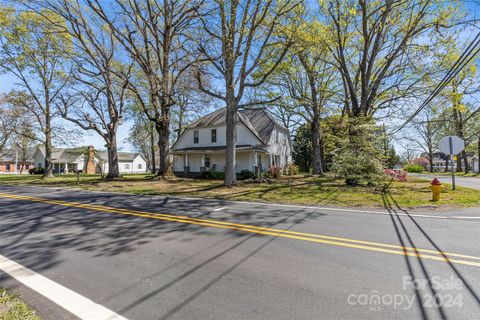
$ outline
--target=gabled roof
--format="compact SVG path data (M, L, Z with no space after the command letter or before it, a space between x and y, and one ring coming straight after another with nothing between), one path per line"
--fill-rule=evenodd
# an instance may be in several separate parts
M15 150L6 150L0 157L0 162L15 162L16 159L18 162L22 162L22 156L21 151L18 151L18 154L16 154ZM27 150L25 162L33 162L33 158L34 150L36 149L30 149L28 150Z
M288 130L279 124L263 109L250 109L248 110L241 110L237 112L238 117L237 121L241 121L263 144L267 144L269 140L274 128L278 127L283 130ZM196 128L209 127L224 126L226 123L226 108L222 108L201 118L190 125L187 129Z
M52 159L52 163L62 163L75 161L79 156L87 152L88 148L89 147L77 147L75 148L53 148L51 157ZM44 157L45 155L45 147L43 146L39 146L38 149L42 154Z
M125 152L117 152L117 157L119 162L133 162L136 157L140 155L141 157L141 154L139 153ZM107 159L108 161L108 153L105 151L101 151L103 152L97 152L97 155L102 159L106 161Z

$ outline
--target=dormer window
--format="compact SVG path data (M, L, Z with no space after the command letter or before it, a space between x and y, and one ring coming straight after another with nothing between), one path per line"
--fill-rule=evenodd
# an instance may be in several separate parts
M212 143L216 143L217 141L217 129L211 129L211 141Z
M199 132L200 131L196 130L192 133L194 133L194 142L195 144L199 143Z

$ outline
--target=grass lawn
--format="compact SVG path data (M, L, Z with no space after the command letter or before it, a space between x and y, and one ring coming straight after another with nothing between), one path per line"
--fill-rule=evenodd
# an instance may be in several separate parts
M16 296L8 293L5 289L0 288L0 320L40 320L40 318L34 314L36 312L29 307L20 299Z
M219 199L270 202L322 206L369 207L381 208L398 205L403 208L424 207L465 207L480 206L480 191L459 187L453 192L448 184L444 184L441 201L437 203L431 202L431 194L429 181L410 177L408 182L393 182L386 194L375 187L369 187L365 186L353 187L346 186L341 180L337 180L332 177L283 177L272 182L259 184L253 183L239 182L235 187L224 187L221 180L198 180L174 178L165 181L155 180L149 175L127 175L120 179L112 181L102 180L100 176L92 175L81 176L79 186L74 175L65 175L43 180L38 176L12 176L2 175L0 179L0 184L23 184L72 187L79 187L88 190L100 191L123 192L138 194L184 196L193 197L210 197Z

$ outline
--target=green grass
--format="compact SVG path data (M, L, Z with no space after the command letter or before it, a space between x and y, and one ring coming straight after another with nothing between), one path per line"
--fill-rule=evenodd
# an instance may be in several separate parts
M18 296L10 294L4 289L0 288L0 320L41 320L36 314L35 316L35 311L25 304Z
M403 208L434 207L469 207L480 206L480 191L459 187L455 191L451 191L448 184L443 184L442 199L437 203L431 201L431 194L429 181L411 177L408 182L393 182L387 192L383 192L380 188L369 186L360 186L354 187L346 186L343 182L332 177L283 177L268 183L251 183L239 182L235 187L224 187L221 180L203 180L181 179L174 178L166 180L157 180L148 175L129 175L113 181L102 180L100 176L81 176L79 185L77 186L75 176L64 175L44 180L37 176L0 176L0 184L23 184L70 187L79 187L87 190L100 191L125 192L135 194L164 195L199 197L208 197L220 199L267 202L322 206L365 207L375 207L380 208L397 205Z

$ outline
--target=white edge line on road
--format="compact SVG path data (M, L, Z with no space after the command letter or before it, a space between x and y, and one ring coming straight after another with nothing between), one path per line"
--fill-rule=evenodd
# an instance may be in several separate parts
M15 279L28 287L42 295L63 308L81 319L104 320L127 320L127 319L85 297L47 278L9 259L0 254L0 270L8 274Z
M224 207L219 207L221 208L217 208L212 211L217 211L215 212L220 211L226 208Z

